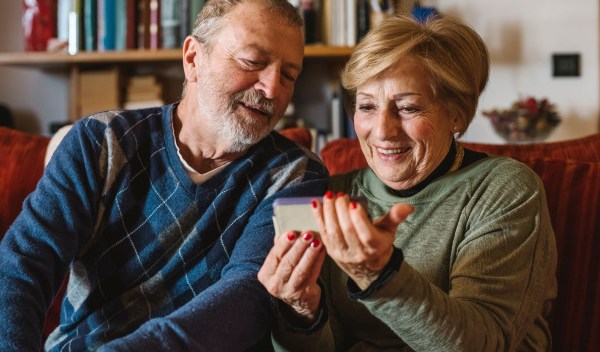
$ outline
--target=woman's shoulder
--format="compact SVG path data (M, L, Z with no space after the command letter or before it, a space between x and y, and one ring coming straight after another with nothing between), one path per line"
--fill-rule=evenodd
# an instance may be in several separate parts
M477 183L482 183L496 185L499 187L518 188L525 186L537 188L541 185L541 181L536 173L528 166L524 163L506 156L489 155L489 156L474 163L463 169L463 177Z

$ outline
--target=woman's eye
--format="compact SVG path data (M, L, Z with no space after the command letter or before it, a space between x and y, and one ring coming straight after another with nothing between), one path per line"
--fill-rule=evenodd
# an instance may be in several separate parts
M374 110L375 110L375 106L370 104L358 104L357 110L364 112L370 112Z

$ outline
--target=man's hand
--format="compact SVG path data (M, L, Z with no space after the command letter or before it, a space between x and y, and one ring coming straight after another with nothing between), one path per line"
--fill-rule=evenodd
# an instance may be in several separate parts
M258 274L259 281L265 286L269 293L289 305L293 312L308 323L313 322L317 319L320 305L321 290L317 281L326 254L319 238L312 232L299 233L293 231L277 237L273 246Z

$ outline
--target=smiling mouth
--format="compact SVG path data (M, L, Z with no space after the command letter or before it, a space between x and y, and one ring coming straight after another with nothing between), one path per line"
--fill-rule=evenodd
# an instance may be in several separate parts
M272 113L268 108L261 105L255 104L247 104L243 102L240 102L241 105L250 110L254 112L264 116L269 117L273 114Z
M398 154L403 154L407 153L410 149L409 147L395 148L387 148L375 147L376 151L380 154L387 156L392 156Z

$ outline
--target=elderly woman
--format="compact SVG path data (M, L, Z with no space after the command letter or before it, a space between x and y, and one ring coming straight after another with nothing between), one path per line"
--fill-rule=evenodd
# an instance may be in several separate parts
M556 292L556 251L543 186L534 172L513 159L483 154L462 148L455 138L463 133L472 121L480 95L487 83L489 68L488 52L482 40L470 27L455 19L440 17L420 23L408 17L397 16L388 18L358 45L343 72L342 82L353 98L355 129L369 168L330 178L330 190L323 198L312 202L320 234L294 232L278 237L259 274L259 279L277 300L278 323L273 332L275 349L305 351L370 351L476 351L549 350L551 346L547 315ZM367 198L367 207L351 200L349 195Z

